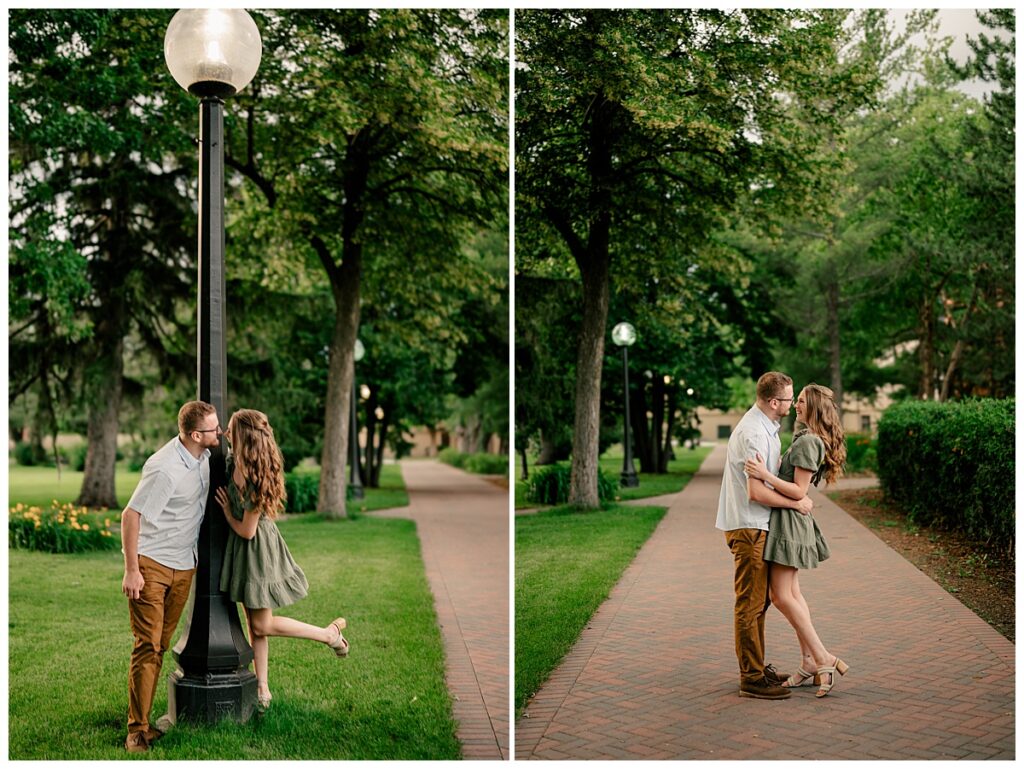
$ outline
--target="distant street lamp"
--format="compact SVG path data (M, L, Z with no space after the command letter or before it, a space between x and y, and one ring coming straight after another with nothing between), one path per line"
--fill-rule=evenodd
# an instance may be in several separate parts
M351 444L352 445L349 489L350 488L353 499L363 499L365 495L360 472L360 458L358 438L357 405L357 390L355 378L355 371L353 371L353 378L350 414ZM365 349L360 340L356 339L354 347L354 362L360 362L365 354Z
M622 349L624 377L624 457L620 483L624 487L637 487L639 483L638 476L634 467L630 434L629 384L628 377L628 348L636 341L636 333L634 328L630 323L623 322L616 325L612 331L612 341Z
M225 327L223 99L238 92L250 82L259 67L262 48L259 32L252 18L243 10L188 10L177 11L167 28L164 44L165 60L174 80L200 99L198 349L198 398L214 405L221 420L225 420L226 366ZM185 721L212 723L225 718L245 722L251 717L256 701L256 677L248 668L254 657L240 625L237 606L219 588L220 574L227 537L227 524L214 499L214 490L226 483L223 444L213 450L210 460L210 489L198 544L198 557L190 613L182 636L173 651L179 667L168 679L168 716L171 722Z

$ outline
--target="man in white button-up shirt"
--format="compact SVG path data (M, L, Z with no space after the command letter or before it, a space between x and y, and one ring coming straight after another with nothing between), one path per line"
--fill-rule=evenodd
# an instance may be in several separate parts
M164 656L188 597L196 564L198 535L209 493L209 449L218 445L221 432L215 407L207 403L194 401L184 404L178 415L179 434L150 457L145 464L140 481L122 515L122 546L126 566L121 590L129 600L130 623L135 640L129 666L129 699L128 736L124 745L129 752L145 752L160 733L150 725L149 720L156 685Z
M731 434L715 526L724 531L727 545L733 553L735 568L734 584L736 596L734 618L736 652L740 669L740 696L767 699L781 699L791 696L790 690L779 685L789 676L777 672L765 663L764 620L768 604L768 565L762 558L772 507L791 508L807 513L813 505L809 498L797 501L781 495L760 480L749 478L744 471L744 460L760 455L773 473L777 472L781 461L779 433L780 420L789 413L793 402L793 387L791 378L779 372L767 372L757 382L757 401L743 417Z

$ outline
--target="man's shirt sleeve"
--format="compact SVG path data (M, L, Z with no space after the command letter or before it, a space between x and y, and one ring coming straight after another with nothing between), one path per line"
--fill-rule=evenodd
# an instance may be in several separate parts
M749 459L755 459L756 455L760 455L761 459L767 463L769 458L768 447L766 443L761 437L752 433L748 433L743 436L743 454L744 460Z
M130 500L127 506L137 511L147 520L154 521L165 508L174 490L174 481L167 472L158 470L151 473L144 474Z

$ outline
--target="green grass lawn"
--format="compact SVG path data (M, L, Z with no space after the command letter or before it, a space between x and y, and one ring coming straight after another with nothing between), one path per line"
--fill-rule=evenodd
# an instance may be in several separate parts
M54 498L60 503L73 502L79 495L84 473L62 469L58 478L57 469L50 467L26 467L10 464L9 469L9 506L21 502L27 505L49 506ZM389 508L407 506L409 502L399 464L395 463L382 465L379 488L366 488L364 500L350 500L350 510L357 513ZM140 478L141 471L132 472L119 465L115 475L115 485L118 501L122 507L127 504Z
M444 677L443 647L413 522L362 517L334 523L307 514L280 521L281 531L310 581L310 596L278 613L322 626L340 614L347 618L352 653L340 660L325 646L308 641L275 638L270 641L270 684L274 697L270 712L245 724L222 723L213 728L179 727L167 734L146 757L165 760L386 759L457 759L460 753ZM122 760L127 714L127 667L132 641L125 599L121 596L122 556L116 551L78 555L51 555L13 550L9 552L9 755L10 759ZM153 719L167 711L167 677L176 667L169 651L157 687Z
M528 698L534 694L569 650L594 612L607 597L611 589L664 515L667 508L623 506L619 505L592 512L579 513L569 506L551 508L535 514L520 516L515 519L515 699L516 716L520 714Z
M682 489L712 449L711 445L703 445L694 450L686 449L675 449L676 459L669 462L667 474L638 473L639 486L632 488L620 488L617 500L638 499L674 493ZM600 469L618 479L621 473L623 457L621 445L612 446L599 460ZM515 479L515 509L529 508L535 505L526 501L526 483L521 478L521 455L516 452Z

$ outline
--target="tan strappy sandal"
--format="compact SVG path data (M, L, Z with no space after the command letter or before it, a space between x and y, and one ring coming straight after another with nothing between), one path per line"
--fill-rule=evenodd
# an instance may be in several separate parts
M257 693L257 700L256 709L258 713L263 714L269 710L272 698L272 695L268 693L265 697Z
M343 637L342 630L347 626L346 619L339 617L329 625L338 628L338 638L333 642L328 644L330 648L335 651L336 656L341 657L346 657L349 653L349 642Z
M832 666L826 666L818 669L818 674L820 678L820 687L816 693L816 697L820 698L825 696L830 692L834 685L835 681L835 674L844 675L849 670L849 666L837 656ZM827 675L828 683L824 682Z
M801 667L797 668L797 672L788 677L781 685L787 688L794 688L802 686L810 686L818 683L818 674L807 672Z

